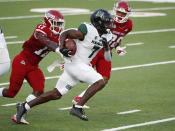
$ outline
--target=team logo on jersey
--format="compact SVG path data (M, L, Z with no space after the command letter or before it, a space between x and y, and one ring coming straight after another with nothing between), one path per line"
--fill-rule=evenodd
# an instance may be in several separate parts
M66 89L70 90L72 87L71 85L66 85Z
M24 65L25 65L25 61L23 59L20 63Z
M46 17L49 18L54 19L55 17L55 16L49 13L46 13Z

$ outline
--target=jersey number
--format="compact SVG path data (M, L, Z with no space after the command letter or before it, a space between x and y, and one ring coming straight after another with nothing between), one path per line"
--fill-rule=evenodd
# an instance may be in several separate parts
M49 48L45 47L41 49L34 52L35 54L40 56L41 57L45 57L48 53L48 51L46 51L46 52L42 54L42 52L48 49Z
M92 53L90 54L88 58L91 58L96 51L100 49L101 48L95 45L92 49Z
M119 44L124 37L120 36L119 38L117 35L113 35L112 42L112 43L114 42L116 43L114 44ZM117 45L114 45L114 47L115 46Z

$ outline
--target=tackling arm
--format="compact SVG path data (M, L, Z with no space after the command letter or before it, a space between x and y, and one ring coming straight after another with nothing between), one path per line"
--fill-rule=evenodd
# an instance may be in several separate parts
M44 45L48 47L51 51L55 51L56 49L57 47L58 49L59 44L55 42L50 40L46 35L40 32L35 31L35 38L39 41Z

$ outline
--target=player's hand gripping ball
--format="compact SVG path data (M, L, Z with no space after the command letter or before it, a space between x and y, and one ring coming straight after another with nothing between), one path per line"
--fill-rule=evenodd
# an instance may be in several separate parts
M70 39L66 39L65 44L66 45L64 45L66 49L70 49L71 51L70 50L69 55L73 56L74 55L75 55L77 49L76 42L72 39L68 38Z

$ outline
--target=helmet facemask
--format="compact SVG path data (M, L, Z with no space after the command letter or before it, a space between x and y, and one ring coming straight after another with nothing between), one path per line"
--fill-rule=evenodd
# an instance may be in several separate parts
M64 30L64 26L65 24L64 19L61 13L55 10L51 10L45 13L44 21L45 23L55 35L58 35L60 32Z
M115 4L114 5L113 13L114 15L114 20L118 22L119 23L123 23L127 21L131 12L131 9L128 3L123 1L120 2Z
M57 35L58 34L62 31L64 30L64 24L65 26L64 20L57 20L59 21L55 20L48 20L50 23L50 28L53 33Z

